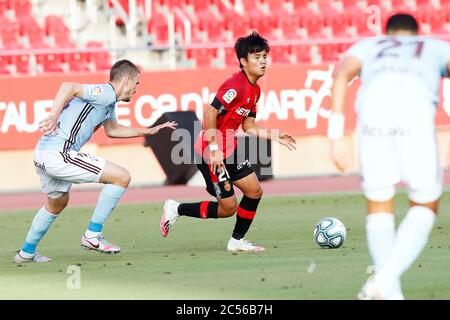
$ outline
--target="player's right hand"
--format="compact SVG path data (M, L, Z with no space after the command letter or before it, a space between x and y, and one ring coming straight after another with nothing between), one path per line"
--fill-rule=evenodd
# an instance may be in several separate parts
M48 135L53 133L53 132L57 130L57 117L53 115L50 115L48 116L39 122L39 129L44 135Z
M351 165L351 159L352 153L348 149L344 139L340 138L341 139L337 139L331 140L330 145L330 156L331 160L338 170L343 173L347 172Z
M296 141L290 134L283 132L282 131L279 135L278 140L279 143L285 146L291 151L296 150Z
M225 170L225 166L223 161L224 159L223 154L221 150L217 150L215 151L211 151L210 154L211 168L211 172L215 174L218 170L219 171Z

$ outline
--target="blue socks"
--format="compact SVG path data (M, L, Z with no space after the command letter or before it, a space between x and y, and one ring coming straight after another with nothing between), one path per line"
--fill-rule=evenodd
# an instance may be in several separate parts
M106 184L101 192L95 209L87 230L86 235L87 237L91 237L96 235L102 232L103 225L114 209L122 196L125 192L126 188L119 186L110 184Z
M57 215L52 214L47 211L44 205L38 212L35 216L33 220L32 224L22 248L22 251L28 254L32 255L36 252L36 247L40 241L46 233L53 221L56 219Z
M106 184L100 194L100 195L93 215L89 224L87 234L94 235L101 233L103 225L111 213L126 190L126 188L110 184ZM44 205L35 216L22 248L22 253L31 256L35 254L37 245L44 236L57 216L47 211Z

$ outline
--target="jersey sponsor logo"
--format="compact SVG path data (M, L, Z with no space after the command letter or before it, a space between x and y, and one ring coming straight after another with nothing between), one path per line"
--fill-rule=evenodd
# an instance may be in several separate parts
M230 103L232 102L237 95L237 93L235 89L229 89L222 97L225 102Z
M95 96L101 95L103 92L103 88L100 86L92 86L90 89L90 95Z
M44 171L45 172L46 172L45 163L40 163L36 161L33 161L35 166L36 167Z
M249 115L250 111L250 110L240 107L241 108L236 109L236 113L244 117L247 117Z
M240 170L245 167L251 167L251 165L249 161L249 160L246 159L244 162L240 163L238 163L236 169L239 170Z

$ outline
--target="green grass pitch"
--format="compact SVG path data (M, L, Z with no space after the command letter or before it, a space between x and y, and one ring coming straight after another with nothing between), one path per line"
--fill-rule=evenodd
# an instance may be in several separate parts
M69 206L55 222L39 246L38 251L53 258L50 264L29 264L17 267L13 260L15 252L20 247L36 211L32 210L0 213L0 299L152 299L164 300L185 299L196 300L225 299L240 300L257 299L292 300L315 299L355 299L358 291L368 275L366 271L371 262L368 254L365 236L365 201L358 192L322 195L303 195L284 197L266 197L262 200L255 220L247 236L252 241L266 247L267 251L255 254L226 252L226 245L234 225L235 218L205 221L186 217L180 217L166 240L161 237L159 226L162 203L131 205L120 204L104 227L104 234L107 239L121 246L122 252L118 255L107 255L80 249L79 240L91 217L92 208ZM426 249L403 277L403 291L407 299L450 299L449 273L450 267L450 192L443 195L439 216ZM342 220L347 229L347 239L340 249L320 249L313 240L313 229L316 222L324 216L334 216ZM407 204L406 195L400 194L396 205L398 222L404 215ZM71 266L79 267L79 282L74 282ZM79 289L73 287L74 283L80 284Z

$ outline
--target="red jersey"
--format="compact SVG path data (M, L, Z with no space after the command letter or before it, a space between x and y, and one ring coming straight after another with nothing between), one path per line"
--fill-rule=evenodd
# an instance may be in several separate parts
M242 70L231 75L219 88L211 105L218 110L217 120L216 125L217 129L222 134L218 138L219 149L223 152L225 158L229 157L235 150L237 146L236 132L246 117L256 117L257 108L256 104L260 97L261 91L259 85L255 83L254 85L249 81L246 75ZM194 147L196 154L203 155L207 158L209 157L209 150L205 151L208 146L208 142L204 134L205 127L203 122L202 128Z

